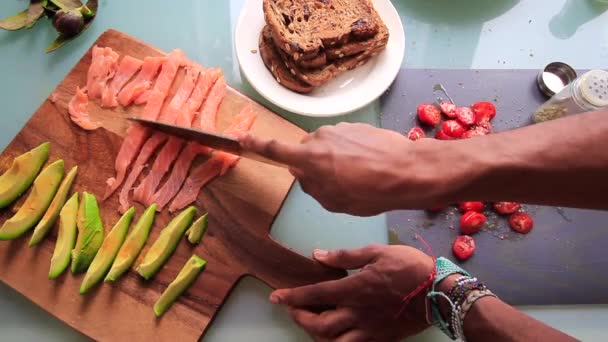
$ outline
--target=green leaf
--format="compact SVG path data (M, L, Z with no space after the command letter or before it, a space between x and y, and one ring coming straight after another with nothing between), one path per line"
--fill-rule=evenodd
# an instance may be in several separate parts
M12 16L0 21L0 28L7 30L17 30L25 28L29 28L33 27L38 20L44 13L44 7L46 4L46 0L32 0L28 9L22 11Z
M45 52L48 53L54 51L64 45L71 40L66 38L65 37L60 35L46 48Z
M27 22L27 18L28 10L26 9L10 17L3 19L0 23L0 28L7 30L18 30L24 28Z

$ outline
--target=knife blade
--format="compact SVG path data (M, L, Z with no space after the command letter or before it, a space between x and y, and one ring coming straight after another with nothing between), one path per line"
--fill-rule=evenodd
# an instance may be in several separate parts
M237 139L228 136L213 132L183 127L161 122L148 120L135 117L127 117L128 120L142 125L182 139L194 141L211 148L221 151L241 156L241 157L284 168L288 167L287 165L268 159L256 153L244 150Z

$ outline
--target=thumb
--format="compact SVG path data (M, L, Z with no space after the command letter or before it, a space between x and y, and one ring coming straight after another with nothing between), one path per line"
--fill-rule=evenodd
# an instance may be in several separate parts
M313 255L314 259L330 267L346 269L351 270L360 268L375 261L384 247L380 245L371 245L366 247L357 249L352 249L348 250L344 249L329 251L318 249L314 250Z

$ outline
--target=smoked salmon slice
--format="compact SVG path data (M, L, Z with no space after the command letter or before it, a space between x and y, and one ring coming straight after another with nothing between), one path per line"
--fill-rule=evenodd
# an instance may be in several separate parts
M208 96L203 105L200 115L200 121L198 127L204 130L211 131L215 131L216 129L217 115L219 107L226 93L226 82L224 77L220 76L211 89Z
M187 63L187 60L182 50L176 49L171 52L163 63L155 84L153 89L159 91L167 96L172 85L179 68ZM135 100L135 104L139 105L147 102L152 90L148 90L139 95Z
M100 127L100 123L94 122L91 121L87 110L88 100L88 96L81 88L77 87L74 97L69 101L68 106L68 110L71 120L76 124L82 128L86 130L94 130Z
M182 145L176 146L176 142L181 140L171 136L168 143L163 146L156 159L150 172L134 191L134 199L141 202L141 198L147 199L153 192L165 173L178 155ZM195 86L200 73L200 69L196 67L187 68L185 77L177 91L170 102L160 116L159 120L174 124L180 112L180 109L186 102L190 96ZM136 162L131 173L138 172L137 176L133 177L135 180L143 168L138 167L148 161L151 154L146 159L141 161L140 163ZM132 184L127 188L123 187L121 194L123 194L123 200L128 206L128 193ZM149 186L153 186L153 188L146 197L141 197L142 191L144 195ZM154 144L156 141L150 138L145 144L142 150L146 148L148 144ZM153 137L160 135L166 136L162 133L155 133ZM160 172L160 177L157 176Z
M169 207L171 213L185 207L196 200L201 189L207 184L220 174L222 168L224 163L222 159L216 156L212 156L211 158L194 168L190 173L183 186Z
M157 148L167 141L167 135L159 132L152 135L146 142L142 148L123 186L119 195L119 201L120 205L119 210L121 214L127 211L131 205L128 196L129 193L137 179L145 167L147 162Z
M106 191L104 196L104 200L108 198L123 182L128 168L131 164L145 141L150 135L150 130L142 125L134 124L127 130L127 134L122 144L115 162L115 166L116 176L111 178L106 181L107 185ZM157 120L161 110L164 101L165 95L159 91L154 90L151 95L142 113L142 118L149 120Z
M167 107L161 114L159 121L167 122L171 124L175 123L179 115L181 115L180 110L190 97L195 87L201 71L199 67L186 67L186 74L179 88L171 100Z
M104 88L101 100L101 107L110 108L119 106L116 96L118 93L125 85L140 69L144 61L127 55L122 58L118 67L117 71L109 85Z
M194 160L198 154L208 154L211 150L204 146L191 142L183 150L179 156L174 166L168 179L158 191L149 197L145 204L150 203L156 203L159 211L176 195L183 184ZM220 75L209 91L209 93L202 106L198 123L199 127L211 131L217 131L216 127L217 113L220 105L226 93L226 83L224 77ZM200 126L203 122L205 126Z
M87 73L87 86L88 98L93 99L100 98L108 80L109 80L114 76L118 64L119 54L108 47L102 48L103 47L94 46L92 50L92 60Z
M191 127L196 113L200 108L204 100L207 96L210 90L222 73L220 69L215 68L211 68L202 71L196 86L188 100L181 109L181 113L176 122L177 125L185 127Z
M248 105L242 109L240 113L235 116L232 123L224 132L225 135L236 137L238 135L249 131L253 125L257 116L252 105ZM234 167L240 158L239 156L232 154L219 151L215 151L213 155L217 154L223 159L224 163L219 176L225 175L229 168Z
M177 158L185 143L182 139L171 137L169 141L163 148L156 159L150 172L147 176L134 191L134 200L144 204L151 203L151 198L163 178L170 168L173 161ZM192 119L210 90L215 81L219 78L221 71L218 69L208 69L201 72L197 83L189 99L182 105L181 112L176 121L177 124L186 127L191 127Z
M212 157L208 160L194 168L190 173L183 186L169 207L169 211L172 212L179 210L185 207L196 200L202 188L216 177L225 174L229 168L235 166L240 157L224 152L214 151ZM233 119L232 123L224 132L224 134L232 136L249 131L253 124L257 116L251 105L246 105Z
M179 155L179 156L172 169L168 179L163 185L150 199L149 203L157 203L157 211L162 211L167 204L179 191L195 158L201 154L208 154L210 149L197 143L189 142Z
M151 87L152 81L158 73L163 62L165 61L166 57L145 57L143 63L141 70L134 79L125 86L118 94L118 102L123 106L127 106L131 104L135 98L136 98Z

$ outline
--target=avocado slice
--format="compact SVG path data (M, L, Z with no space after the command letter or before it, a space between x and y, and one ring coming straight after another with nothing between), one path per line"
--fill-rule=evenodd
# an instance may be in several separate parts
M76 223L78 210L78 193L74 193L72 197L65 203L59 215L59 228L55 248L52 256L50 265L49 278L53 279L59 276L69 265L71 258L71 252L76 242L77 232L77 227Z
M72 251L72 263L71 267L72 273L81 273L87 270L98 251L103 241L104 235L104 230L102 221L100 216L99 209L95 196L86 192L83 192L78 211L77 220L78 236L75 248Z
M148 208L147 208L138 221L120 249L104 281L108 282L118 280L132 265L143 248L147 240L154 221L157 205L153 204Z
M59 215L60 211L66 202L69 192L77 173L77 166L74 166L63 180L58 189L57 192L45 214L35 228L29 243L29 247L33 247L42 241L55 223Z
M5 173L0 176L0 209L6 207L16 200L20 195L28 189L40 171L43 165L48 158L50 146L50 143L46 142L31 150L19 156L14 159L10 168Z
M153 309L156 316L159 317L163 315L171 306L175 302L179 296L189 288L203 270L206 264L206 261L196 255L191 255L193 256L189 259L173 281L169 285L161 295L154 305Z
M18 238L31 229L41 218L49 206L55 194L64 175L64 164L63 160L57 160L42 170L35 180L31 192L26 199L15 215L6 221L0 228L0 240L10 240Z
M207 217L208 213L206 213L195 221L186 232L187 238L188 236L188 241L192 244L197 244L201 242L202 237L206 230L208 223Z
M104 277L111 266L120 248L125 240L132 219L136 209L132 206L119 220L104 240L97 254L88 269L80 288L80 294L84 294Z
M143 260L135 270L144 278L148 279L154 276L157 271L162 267L167 260L173 253L188 227L189 227L196 213L196 208L192 206L186 209L170 221L168 225L162 230L159 236L147 252Z

